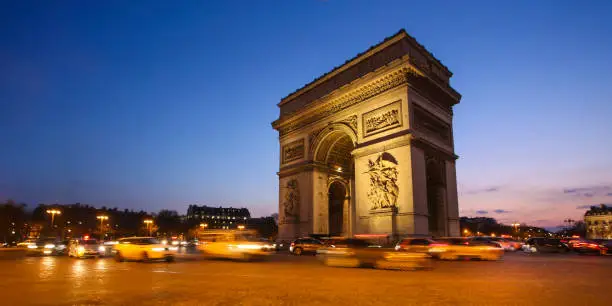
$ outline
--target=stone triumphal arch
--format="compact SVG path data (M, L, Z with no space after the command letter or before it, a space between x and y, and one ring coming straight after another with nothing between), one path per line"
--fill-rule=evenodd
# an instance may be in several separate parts
M280 146L279 197L279 239L311 235L352 236L356 234L387 234L393 237L409 235L459 235L458 210L454 146L452 128L452 107L459 103L461 96L448 84L452 73L439 61L412 37L402 30L282 99L279 104L280 116L272 125L279 132Z

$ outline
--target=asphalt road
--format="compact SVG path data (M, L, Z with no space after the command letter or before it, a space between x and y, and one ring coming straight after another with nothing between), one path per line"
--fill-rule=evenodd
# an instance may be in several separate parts
M465 261L455 262L435 262L432 271L394 271L367 269L335 268L323 266L312 256L297 257L283 254L275 255L265 261L248 263L216 260L183 259L173 263L147 263L131 262L117 263L110 259L75 259L64 257L13 257L0 255L0 305L143 305L332 305L456 305L460 304L501 305L612 305L612 256L604 257L553 254L549 255L529 255L518 253L508 255L500 262Z

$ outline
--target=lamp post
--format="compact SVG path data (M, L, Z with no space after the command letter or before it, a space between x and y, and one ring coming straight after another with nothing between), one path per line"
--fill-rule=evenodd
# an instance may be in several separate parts
M61 213L61 211L57 209L48 209L46 212L49 214L51 214L51 225L52 229L54 225L54 219L55 215L60 215Z
M96 217L96 218L100 220L100 240L102 240L104 239L103 234L103 226L104 220L108 220L108 216L104 215L100 215Z
M153 220L147 219L145 220L144 221L144 222L147 226L148 232L150 237L152 235L151 231L151 227L153 222Z

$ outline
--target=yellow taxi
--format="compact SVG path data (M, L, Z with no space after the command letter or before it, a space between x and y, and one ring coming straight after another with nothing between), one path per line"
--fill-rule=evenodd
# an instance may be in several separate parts
M137 260L141 261L160 260L164 260L169 262L174 260L176 251L178 250L178 247L165 245L161 243L158 239L151 237L132 237L128 238L119 239L117 244L114 245L113 251L115 260L120 262L126 260Z

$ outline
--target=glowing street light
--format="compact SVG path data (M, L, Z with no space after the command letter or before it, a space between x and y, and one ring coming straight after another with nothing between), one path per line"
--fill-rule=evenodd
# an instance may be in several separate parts
M238 225L238 227L236 227L240 230L246 229L245 228L245 226L243 225Z
M147 226L148 232L150 237L152 235L151 231L151 227L153 222L153 220L149 219L147 219L143 221Z
M108 216L104 215L100 215L96 217L96 218L100 220L100 240L102 240L104 239L103 234L103 226L104 220L108 220L109 219Z
M61 213L61 211L57 209L48 209L46 212L49 214L51 214L51 227L55 226L54 225L54 221L55 215L60 215Z
M206 223L200 223L200 228L207 228L208 226L208 224Z

